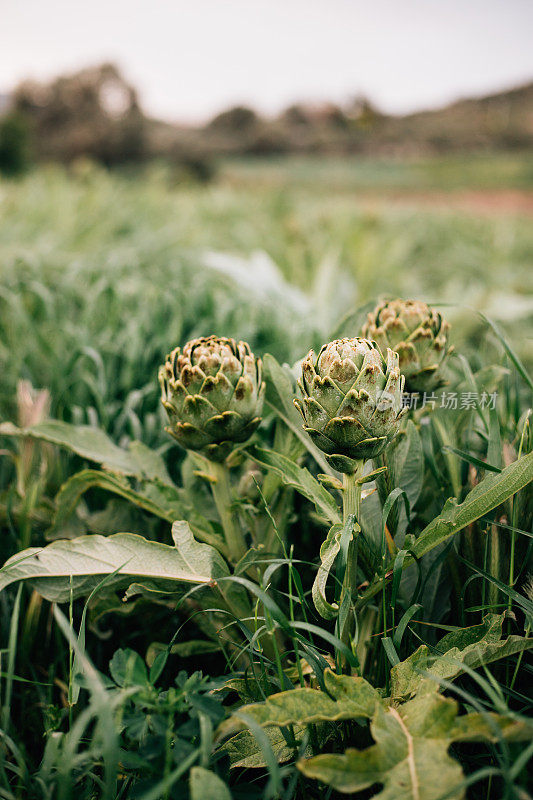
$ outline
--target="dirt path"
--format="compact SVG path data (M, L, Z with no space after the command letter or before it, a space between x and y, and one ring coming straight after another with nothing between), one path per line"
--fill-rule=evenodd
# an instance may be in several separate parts
M524 190L469 190L467 191L441 192L437 191L407 191L389 192L385 195L378 195L373 192L364 195L364 205L374 208L386 205L396 205L409 208L423 208L427 210L452 211L462 211L478 215L496 216L501 215L519 215L533 217L533 192Z

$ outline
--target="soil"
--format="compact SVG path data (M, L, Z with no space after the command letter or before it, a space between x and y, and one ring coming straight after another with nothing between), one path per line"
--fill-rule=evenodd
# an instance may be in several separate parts
M386 196L371 194L365 195L364 204L373 207L396 205L403 207L431 209L442 211L448 210L452 212L461 211L478 215L496 216L501 215L512 215L533 216L533 192L524 190L471 190L453 192L423 191L407 191L389 192Z

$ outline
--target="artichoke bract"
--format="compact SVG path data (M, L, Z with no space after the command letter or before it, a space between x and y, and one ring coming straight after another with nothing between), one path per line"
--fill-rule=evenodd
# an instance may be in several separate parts
M338 471L349 474L356 470L359 462L377 456L398 432L400 418L403 414L402 401L404 379L400 372L398 354L389 349L385 360L375 344L364 338L343 338L324 345L317 356L312 349L302 363L302 374L299 383L303 398L294 402L304 418L304 429L325 454L328 461Z
M449 325L437 311L423 302L397 299L389 302L382 302L368 315L367 320L362 329L362 335L375 341L382 351L389 347L398 353L400 369L405 376L406 390L411 393L433 391L445 382L442 372L443 362L453 348L448 346Z
M166 429L184 448L197 451L213 461L219 462L224 460L236 444L246 441L260 424L265 388L263 381L261 360L255 358L247 343L213 335L189 341L183 348L177 347L167 356L165 364L159 369L159 380L162 391L162 402L168 414L170 424Z

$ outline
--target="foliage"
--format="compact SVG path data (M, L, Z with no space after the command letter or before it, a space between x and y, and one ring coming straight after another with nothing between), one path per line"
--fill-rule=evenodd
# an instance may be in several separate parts
M7 176L15 176L20 174L28 168L30 159L28 136L28 127L24 118L19 114L11 112L0 117L0 174Z
M3 296L6 374L2 399L0 486L2 637L0 787L7 800L94 800L277 798L287 800L355 794L366 797L507 799L525 797L532 736L530 698L533 599L530 585L533 457L528 358L500 325L481 321L485 335L482 345L456 319L449 336L456 350L447 361L447 384L403 415L396 437L375 458L340 475L306 434L292 400L298 397L294 360L323 340L357 336L370 306L351 307L345 318L307 320L315 304L267 266L266 288L256 293L236 268L196 270L198 254L185 255L172 273L165 238L142 249L143 232L126 232L123 256L115 255L121 291L96 263L115 230L96 239L66 221L63 244L52 257L40 243L41 283L27 260L20 280L12 268ZM192 450L185 453L163 436L164 417L157 407L156 367L172 344L212 332L246 337L263 363L265 399L261 424L220 462ZM90 178L100 214L104 186L120 195L126 184L97 173ZM57 331L58 284L65 292L60 302L80 312L70 327ZM163 208L147 182L143 201L134 193L127 201L156 213ZM65 189L63 177L51 172L59 196L72 191L86 202L88 189ZM135 252L151 276L131 274L126 255ZM47 384L48 392L17 381L21 374ZM84 299L77 284L80 269L89 276ZM67 245L73 248L86 244L77 268ZM33 176L13 190L24 195ZM32 321L35 337L20 335Z

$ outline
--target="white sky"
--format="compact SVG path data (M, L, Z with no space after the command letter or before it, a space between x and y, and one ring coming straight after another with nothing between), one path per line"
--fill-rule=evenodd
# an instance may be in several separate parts
M458 97L501 89L533 78L533 0L88 0L0 0L0 91L8 91L23 77L42 79L105 60L116 61L139 90L146 111L171 120L200 121L231 104L246 103L269 113L297 100L344 100L362 91L385 110L398 113L445 103Z

